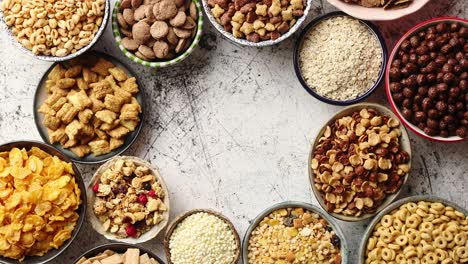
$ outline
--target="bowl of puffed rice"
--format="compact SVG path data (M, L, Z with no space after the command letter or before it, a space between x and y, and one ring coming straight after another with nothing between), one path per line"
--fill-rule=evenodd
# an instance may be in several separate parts
M454 203L432 195L410 196L391 204L379 213L371 222L366 231L359 250L359 264L372 263L378 261L401 263L468 263L467 235L468 225L468 211Z
M52 0L46 1L24 0L3 0L0 4L0 28L4 28L13 44L22 51L31 56L38 59L48 61L65 61L77 57L93 47L103 34L109 19L110 7L109 0Z
M313 20L303 29L295 45L293 53L293 62L296 75L301 84L307 92L322 102L335 105L350 105L361 101L368 97L379 86L383 79L387 60L387 50L385 42L377 27L372 23L354 18L342 12L331 12Z

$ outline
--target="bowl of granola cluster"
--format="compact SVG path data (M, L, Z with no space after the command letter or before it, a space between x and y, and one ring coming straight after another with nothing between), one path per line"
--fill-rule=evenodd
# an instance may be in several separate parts
M391 110L378 104L370 103L361 103L344 109L333 116L319 132L311 148L309 159L309 176L312 190L320 205L334 217L346 221L360 221L372 217L392 202L398 195L401 190L401 186L406 182L410 171L412 158L410 141L405 128Z
M142 243L156 237L160 231L166 227L169 217L169 194L164 181L156 169L149 163L137 157L125 156L118 156L102 165L93 176L87 189L88 203L88 215L93 228L108 239L131 244Z
M254 219L247 230L243 241L242 258L244 264L283 263L323 263L348 264L348 247L344 236L340 228L332 218L315 206L307 203L290 201L292 202L285 202L274 205L265 210Z

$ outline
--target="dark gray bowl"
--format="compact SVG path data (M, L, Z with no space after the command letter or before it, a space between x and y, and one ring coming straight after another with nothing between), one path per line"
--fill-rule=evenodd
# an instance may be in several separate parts
M149 250L142 247L138 245L129 244L121 243L111 243L109 244L101 245L97 246L92 249L89 250L76 259L73 263L77 263L80 259L84 257L88 258L93 257L100 253L101 253L106 250L110 250L114 251L118 253L123 253L129 248L138 248L143 254L146 253L152 258L156 260L161 264L165 264L158 256Z
M137 79L137 83L140 90L136 97L141 107L142 111L140 115L140 122L135 130L127 135L123 145L107 154L98 156L94 156L93 154L89 154L84 157L79 157L71 151L62 147L59 143L51 144L62 152L75 162L83 164L95 164L102 163L123 152L131 146L138 136L141 130L144 120L145 107L143 93L143 84ZM33 110L35 123L39 133L43 141L50 144L47 128L43 124L44 115L38 112L38 110L47 97L47 90L45 85L49 72L54 68L56 64L67 65L67 62L56 62L45 72L38 85L34 97ZM90 51L82 56L88 56L101 57L112 62L115 65L121 68L130 76L137 77L136 73L129 67L119 60L107 54L95 51Z
M7 33L10 40L16 47L25 53L30 56L41 60L48 61L56 62L69 60L79 56L94 46L101 37L105 30L109 19L110 13L110 0L105 0L105 5L103 19L101 24L92 41L86 46L82 48L75 53L66 56L60 57L56 56L36 55L30 50L26 48L20 43L18 42L8 26L4 22L4 14L0 9L0 28L4 29Z
M318 214L330 224L338 237L340 238L341 246L340 250L342 258L341 264L348 264L348 259L349 255L347 242L344 235L342 231L334 219L314 205L307 203L295 201L288 201L276 204L266 209L259 214L251 223L245 234L242 245L242 260L244 264L248 264L248 244L252 232L264 218L272 212L279 209L293 207L306 209L310 211Z
M47 263L58 256L63 253L76 237L82 225L85 218L87 200L85 190L86 190L82 176L75 164L71 160L71 159L52 146L47 144L35 141L17 141L0 145L0 152L8 151L15 147L20 148L18 149L24 148L28 149L32 147L37 147L48 153L59 157L61 160L72 163L72 167L75 173L75 179L80 189L81 193L80 195L81 203L77 211L79 218L76 224L76 226L70 238L58 249L52 249L42 256L27 256L23 262L8 258L0 257L0 263L5 264L42 264Z
M447 206L450 206L468 216L468 211L465 209L451 202L433 195L416 195L418 196L413 196L401 199L391 204L381 211L371 222L365 232L360 246L359 253L359 263L365 263L365 253L367 245L367 242L373 231L378 222L379 223L383 216L397 208L403 204L410 202L426 201L429 202L438 202L442 203Z

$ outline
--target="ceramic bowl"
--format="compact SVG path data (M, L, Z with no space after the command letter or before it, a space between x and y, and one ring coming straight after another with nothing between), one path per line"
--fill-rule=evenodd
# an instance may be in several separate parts
M364 234L359 250L359 262L357 263L364 264L365 262L365 257L367 245L367 242L370 237L371 236L376 225L381 221L382 217L396 209L400 206L406 203L410 202L414 202L416 203L420 201L433 202L438 202L443 204L447 206L450 206L468 216L468 211L465 209L451 202L433 195L420 195L416 196L413 196L401 199L389 205L378 214L371 222L368 226Z
M144 87L133 70L125 64L113 57L104 53L93 51L91 51L81 56L100 57L110 61L115 65L121 68L131 77L137 77L137 82L140 90L136 96L136 98L141 107L142 113L140 113L140 122L135 130L125 136L125 143L120 147L105 155L95 156L91 153L83 157L78 156L68 149L63 148L61 144L58 143L52 144L75 162L83 164L97 164L105 162L113 157L122 153L130 147L134 143L138 136L144 123L145 105L143 93ZM48 94L46 84L49 72L59 63L65 67L69 66L69 62L56 62L45 72L38 85L35 93L33 105L34 120L39 133L43 141L50 144L47 127L43 126L44 115L38 112L39 108L46 99Z
M88 217L91 224L95 231L102 235L107 239L130 244L144 243L154 238L167 226L170 213L170 202L169 193L164 180L159 173L157 169L153 167L150 163L137 157L129 156L116 156L99 167L93 176L87 187L88 212ZM118 159L123 159L128 161L132 161L138 166L144 166L150 168L151 173L155 176L165 194L164 201L163 201L167 208L167 209L163 214L163 219L159 224L155 225L150 229L137 238L127 237L129 238L121 238L112 233L105 231L103 225L94 212L93 207L96 197L95 193L93 191L93 186L100 182L100 176L108 169L112 167Z
M110 243L108 244L100 245L93 248L84 253L73 262L74 264L79 263L79 260L83 258L90 258L95 256L107 250L111 250L117 253L125 253L128 248L138 248L140 251L140 255L147 253L149 257L154 259L160 263L158 264L164 264L164 262L154 253L150 250L144 248L138 245L129 244L121 243Z
M216 29L219 32L226 38L235 44L239 44L243 46L260 47L270 46L275 45L285 40L290 37L299 29L306 19L311 9L312 4L312 0L306 0L306 5L303 16L300 17L296 22L290 29L289 31L282 35L276 40L271 40L261 41L256 43L247 40L234 37L232 33L226 31L222 25L218 23L216 19L213 15L210 7L208 4L208 0L203 0L203 7L208 18L211 23Z
M330 225L340 239L340 250L342 259L341 264L349 264L348 260L349 256L348 247L346 239L341 229L334 219L314 205L307 203L295 201L289 201L285 202L279 203L268 208L263 211L256 217L252 221L245 234L242 245L242 259L244 264L249 264L248 259L248 251L249 241L252 233L262 220L271 213L279 209L288 208L302 208L318 214Z
M170 60L162 61L146 61L139 58L132 52L123 47L122 40L125 36L120 33L120 27L117 21L117 13L119 12L120 4L120 0L116 0L115 5L113 10L112 21L112 29L114 38L119 48L125 55L128 58L134 62L142 65L147 67L156 68L166 67L171 66L177 64L187 58L195 49L200 41L202 35L203 23L203 14L200 2L200 0L192 0L195 4L197 8L198 15L197 24L197 30L196 35L192 38L192 42L188 49L181 54L174 58Z
M438 136L429 136L422 130L404 118L399 108L393 99L391 90L390 89L390 82L389 73L393 60L399 49L401 45L404 40L421 31L440 22L458 22L464 24L468 27L468 20L460 18L452 17L439 17L441 18L436 18L425 21L415 26L402 36L396 44L394 48L389 57L389 63L388 63L385 75L385 80L386 92L388 100L393 110L398 117L404 125L416 134L424 138L429 139L434 141L445 142L456 142L466 140L468 140L468 138L462 138L457 136L453 136L445 138Z
M307 84L301 73L299 58L299 54L305 37L312 28L323 21L331 18L343 16L349 16L342 12L330 12L311 21L302 31L295 45L293 53L293 62L296 75L301 84L306 91L317 99L328 104L339 105L349 105L354 104L363 100L370 96L383 80L385 69L387 62L387 49L384 38L377 27L372 23L365 21L359 21L368 28L379 41L382 52L382 63L378 77L375 83L363 94L355 98L341 101L328 98L318 93Z
M64 242L60 248L56 249L52 249L42 256L28 256L21 262L10 258L0 257L0 263L5 264L19 264L23 263L32 264L43 264L48 263L63 253L70 245L76 237L82 226L85 218L87 202L87 198L85 192L85 187L83 179L80 172L75 164L71 160L70 158L52 146L47 144L35 141L16 141L0 145L0 152L9 151L15 147L20 149L24 148L28 150L32 147L37 147L46 152L57 157L66 162L70 162L75 173L75 180L81 192L80 197L81 203L77 211L79 218L76 223L76 225L70 238Z
M110 0L105 0L105 5L103 19L101 24L92 41L86 46L74 53L66 56L60 57L56 56L36 55L30 50L26 48L20 43L18 42L8 26L5 24L3 11L0 8L0 28L6 31L11 42L19 49L25 53L30 56L41 60L55 62L66 61L77 57L81 55L93 47L98 41L101 37L104 32L108 22L110 14Z
M180 223L188 217L194 214L199 213L207 213L215 216L226 222L232 231L234 235L236 242L237 253L235 259L231 264L235 264L238 263L240 256L240 251L241 245L239 236L234 226L230 220L222 214L210 209L195 209L182 214L172 221L167 230L165 235L164 242L164 246L166 254L167 264L174 264L171 260L170 245L170 239L174 230L175 230L179 223Z
M428 0L413 0L413 3L408 6L408 7L400 9L385 10L382 8L369 8L354 4L347 3L342 0L327 0L330 4L344 12L354 17L365 20L386 21L390 20L394 20L413 13L420 9L430 1Z
M317 135L315 141L311 147L308 164L309 178L312 190L321 207L326 211L327 207L321 192L316 187L314 183L314 179L316 176L312 168L311 163L314 151L326 129L327 126L333 124L335 120L342 117L351 115L355 111L359 111L365 108L374 108L379 114L384 114L397 120L396 115L389 109L381 105L373 103L362 103L344 108L333 116L322 128ZM402 185L397 192L386 196L384 201L377 209L375 213L371 214L364 214L358 217L354 216L347 216L331 212L330 215L340 220L352 222L361 221L372 217L388 205L397 197L408 178L410 171L404 177ZM405 127L400 124L401 135L400 140L400 147L409 154L410 159L408 163L411 169L412 158L411 143Z

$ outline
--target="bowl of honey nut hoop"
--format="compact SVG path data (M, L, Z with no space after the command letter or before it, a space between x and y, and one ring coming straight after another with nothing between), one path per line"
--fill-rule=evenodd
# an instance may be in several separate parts
M296 32L305 20L312 6L312 0L256 0L252 1L246 0L203 0L203 6L208 17L213 26L224 36L233 42L241 45L258 47L275 45L288 38Z
M368 226L361 244L359 252L359 264L382 262L407 263L468 263L468 230L468 211L461 207L447 200L431 195L421 195L408 197L395 202L388 206L377 215Z
M323 263L348 264L348 248L344 235L335 220L317 207L307 203L290 201L277 204L270 207L259 214L252 222L246 232L243 242L243 249L242 256L244 264L283 263Z
M344 12L354 17L365 20L382 21L395 20L413 13L425 6L430 0L327 0L330 4Z
M24 52L29 55L42 60L51 61L64 61L78 56L93 47L102 35L106 27L109 18L110 8L109 0L50 0L46 1L28 0L3 0L0 4L0 23L6 30L10 38L15 45Z
M1 186L0 199L0 263L11 264L25 263L36 264L48 263L64 252L76 237L84 221L86 212L86 199L84 182L78 169L68 157L50 145L34 141L17 141L4 144L0 146L0 182Z
M131 60L142 65L155 68L164 67L176 64L188 57L198 45L202 34L203 16L199 0L164 0L160 1L154 0L122 0L116 1L113 13L112 24L114 37L121 51Z
M313 192L321 207L336 218L346 221L360 221L372 217L393 201L397 196L408 177L411 166L411 150L410 141L405 128L391 110L378 104L368 103L362 103L345 108L334 115L320 131L312 146L309 158L309 177Z
M96 172L87 188L88 204L88 215L93 228L108 239L131 244L142 243L154 238L167 225L169 217L169 194L161 175L149 163L136 157L124 156L118 156L103 164Z

